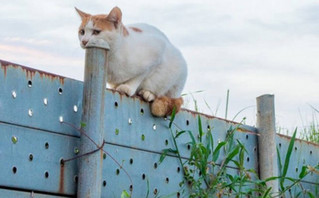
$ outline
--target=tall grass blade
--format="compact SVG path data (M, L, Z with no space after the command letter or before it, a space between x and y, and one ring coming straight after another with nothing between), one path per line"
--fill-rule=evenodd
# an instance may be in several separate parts
M174 107L172 111L169 124L169 128L171 129L173 122L175 118L176 112L176 108Z
M225 115L225 119L227 119L228 114L229 100L229 89L227 90L226 103Z

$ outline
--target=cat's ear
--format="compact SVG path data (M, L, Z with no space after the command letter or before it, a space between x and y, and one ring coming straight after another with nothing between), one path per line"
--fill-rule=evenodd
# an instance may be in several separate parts
M83 18L86 18L90 16L90 14L88 14L82 11L75 7L75 9L83 21Z
M121 8L115 7L110 11L110 12L107 17L107 20L113 22L114 22L114 23L117 27L117 24L121 22L122 18L122 13L120 9Z

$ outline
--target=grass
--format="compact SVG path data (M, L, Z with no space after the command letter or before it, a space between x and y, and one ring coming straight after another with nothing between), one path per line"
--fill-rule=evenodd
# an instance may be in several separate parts
M319 144L319 123L317 117L317 115L319 112L316 108L310 105L313 111L312 122L311 120L310 125L302 127L300 134L300 138L307 141L313 142Z
M303 166L299 174L296 178L288 177L287 175L294 146L297 130L295 130L290 142L285 156L281 157L277 148L278 155L279 175L262 180L260 180L257 173L253 170L245 168L244 161L247 152L244 144L235 138L234 135L241 123L235 126L231 126L226 132L226 137L224 141L219 141L217 145L214 145L214 139L211 130L203 130L201 118L198 114L197 119L198 127L197 131L192 131L180 129L174 124L175 114L174 110L169 123L169 128L173 142L173 148L164 149L159 161L163 162L168 154L176 156L179 160L180 166L182 167L184 179L180 184L182 193L192 198L199 197L203 198L214 197L260 197L264 198L273 197L319 197L319 192L310 192L303 188L302 181L308 174L319 174L319 164L315 167L307 165ZM177 143L178 138L185 135L188 136L191 150L189 156L186 160L181 158L179 146ZM271 188L267 186L267 182L278 179L279 187L279 192L273 193ZM318 125L313 125L307 138L312 140L318 131ZM231 166L237 169L237 174L232 174L230 167ZM198 134L198 137L195 138L194 134ZM228 101L225 108L228 109ZM226 96L229 97L229 91ZM294 193L291 192L294 187ZM228 117L226 112L225 117ZM284 159L283 164L281 159Z

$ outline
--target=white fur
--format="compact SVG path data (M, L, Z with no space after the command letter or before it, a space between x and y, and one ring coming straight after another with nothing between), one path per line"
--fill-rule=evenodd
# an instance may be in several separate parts
M124 36L120 32L124 31L122 26L115 30L111 31L103 31L98 35L92 35L93 23L88 23L85 29L85 36L79 36L82 45L82 40L101 38L107 41L110 46L109 59L109 63L107 71L107 80L111 87L114 88L131 96L137 93L143 97L146 101L153 101L156 97L163 96L167 96L172 98L176 98L180 97L182 91L187 77L187 68L185 60L179 50L174 46L173 46L165 35L155 27L145 24L133 24L126 27L129 32L129 36ZM128 27L134 27L143 31L141 32L137 32Z

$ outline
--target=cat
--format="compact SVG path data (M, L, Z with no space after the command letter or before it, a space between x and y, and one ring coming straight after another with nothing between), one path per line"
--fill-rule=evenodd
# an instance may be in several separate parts
M180 51L174 46L170 42L166 36L158 29L150 25L141 23L124 26L122 22L122 13L119 7L114 7L108 14L92 15L75 8L82 20L78 34L81 47L84 48L90 39L102 39L108 42L110 49L108 56L107 82L111 88L127 95L132 96L136 94L140 96L146 101L151 102L151 111L154 116L162 117L170 115L175 107L177 113L183 104L183 100L181 94L185 84L187 75L187 65Z

